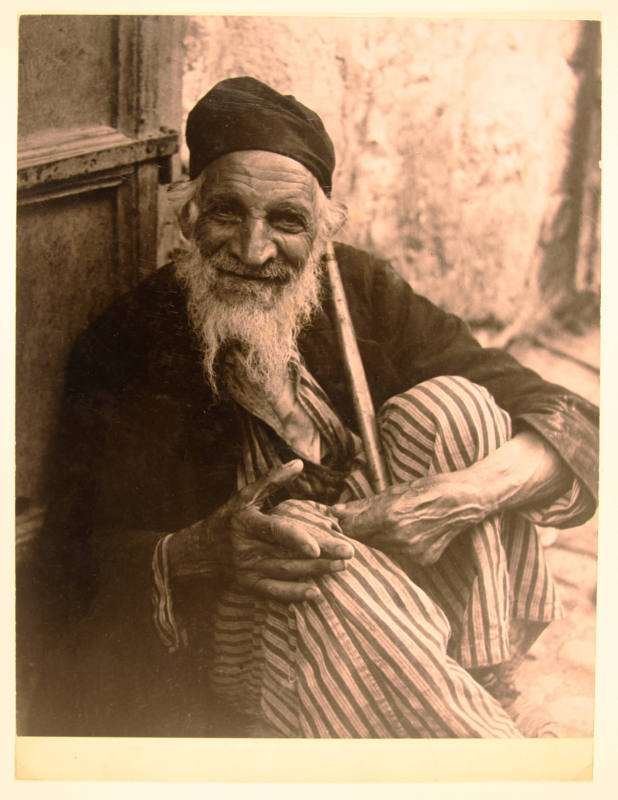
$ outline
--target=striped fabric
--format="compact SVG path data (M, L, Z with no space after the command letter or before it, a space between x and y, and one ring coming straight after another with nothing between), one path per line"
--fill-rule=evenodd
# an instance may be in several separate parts
M555 618L561 612L533 523L518 515L495 515L456 539L434 567L420 567L399 552L390 557L355 541L355 555L343 572L315 579L322 596L321 603L283 605L251 596L233 587L220 599L215 616L214 659L211 674L213 688L246 716L263 720L270 735L322 737L501 737L519 735L498 704L462 669L498 663L509 658L509 621L512 616L537 622ZM427 382L387 402L379 415L380 432L393 482L464 468L501 445L510 435L510 420L485 390L459 378L444 377ZM346 500L371 494L361 456L313 379L302 368L297 397L326 441L329 456L339 469L307 463L304 475L292 488L293 500L278 506L271 512L310 520L333 530L328 507L309 498ZM245 415L245 450L238 478L241 486L288 458L284 445L254 415ZM554 515L576 514L582 499L577 487L549 508L532 510L529 516L553 524ZM341 470L343 447L348 458L354 453L347 475Z
M188 637L186 629L174 614L172 594L170 590L170 581L167 551L169 540L173 534L169 534L158 541L153 554L152 567L154 583L152 594L153 620L160 639L167 649L171 653L188 646Z
M525 515L495 515L456 538L435 565L422 568L400 551L385 554L355 541L355 555L343 572L314 579L321 593L321 602L285 605L255 596L233 586L220 597L215 610L213 652L210 674L213 689L251 722L254 735L317 737L508 737L519 735L500 706L473 680L467 670L508 661L511 654L509 625L534 627L557 617L561 611L533 521L553 525L578 513L586 498L575 481L569 493L547 507L528 510ZM431 380L386 402L379 415L380 432L393 483L460 469L498 448L510 435L510 420L484 389L455 376ZM297 399L320 433L322 463L305 460L305 469L289 490L292 499L273 507L271 513L297 517L334 530L328 504L371 495L359 439L343 427L326 396L300 363L295 373ZM240 397L244 450L237 469L240 487L296 455L264 421L262 407L253 415L248 397ZM171 651L187 644L174 618L165 564L164 539L154 552L154 618L161 637Z
M322 602L286 605L253 597L239 589L228 591L217 606L214 639L215 660L211 670L211 680L216 692L247 717L264 717L273 735L290 737L347 738L375 738L514 737L518 735L506 713L446 652L450 629L446 618L426 594L413 585L400 569L381 553L357 542L354 557L345 571L314 580L322 595ZM332 532L328 507L310 501L293 500L282 503L273 513L311 522Z
M546 623L563 615L533 520L546 525L559 525L580 513L587 499L576 480L568 492L549 505L533 507L521 512L493 515L454 540L437 563L429 566L420 566L399 549L389 553L416 584L425 590L447 615L452 629L448 653L465 667L476 668L499 663L510 657L509 628L511 619ZM486 390L460 377L451 376L434 379L386 402L379 414L379 426L387 463L394 482L462 469L483 458L500 446L512 435L509 415L498 407ZM344 499L365 495L358 492L359 477L354 472L348 480L349 489Z
M319 464L304 458L304 470L294 483L294 498L318 499L326 503L333 503L338 500L351 467L363 465L362 445L359 438L346 429L334 411L325 393L296 357L290 364L290 377L293 383L297 402L318 432L321 445L321 458ZM246 413L241 414L243 445L242 457L237 469L237 482L240 487L253 482L261 475L276 467L289 458L300 455L288 447L281 437L272 435L277 421L262 407L258 408L253 405L251 396L245 393L236 384L232 387L234 398Z

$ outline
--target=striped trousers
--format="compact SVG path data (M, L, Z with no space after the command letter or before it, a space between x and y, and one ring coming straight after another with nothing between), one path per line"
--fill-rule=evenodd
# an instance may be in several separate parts
M506 661L511 655L509 629L512 618L544 624L561 613L533 521L517 514L495 514L456 537L435 565L421 567L398 552L390 555L353 540L355 553L344 571L313 579L322 596L319 602L286 605L252 595L233 585L219 599L215 613L213 659L210 669L211 684L218 695L255 722L254 734L291 737L414 738L516 737L520 735L500 705L472 678L468 670ZM510 419L485 390L459 377L442 377L422 384L386 402L377 419L392 482L410 481L423 476L461 469L486 456L511 436ZM272 513L311 521L332 533L335 521L327 506L308 500L289 500L276 507ZM341 501L372 493L361 462L349 471ZM570 497L547 509L533 509L528 516L548 522L565 515L577 499Z

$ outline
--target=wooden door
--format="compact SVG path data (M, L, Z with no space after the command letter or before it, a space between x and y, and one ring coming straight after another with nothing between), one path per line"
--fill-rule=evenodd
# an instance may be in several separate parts
M76 335L119 294L134 286L157 266L157 209L160 183L169 181L177 169L178 129L181 123L182 40L183 18L166 16L41 15L21 17L19 53L16 408L16 490L18 510L18 556L36 534L45 505L45 458L58 407L66 358Z

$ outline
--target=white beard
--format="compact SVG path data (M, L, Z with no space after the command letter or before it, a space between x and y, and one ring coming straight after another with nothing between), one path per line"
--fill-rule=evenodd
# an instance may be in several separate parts
M222 376L218 373L217 354L229 347L234 356L238 374L250 382L253 387L272 393L278 392L287 373L287 366L296 349L298 334L307 325L318 306L323 242L316 242L307 263L298 274L283 259L276 259L267 273L290 281L283 283L240 283L237 292L222 290L217 268L234 270L239 264L225 254L219 253L204 258L194 243L176 261L176 273L188 291L188 310L191 323L200 341L203 354L203 371L216 397L220 394Z

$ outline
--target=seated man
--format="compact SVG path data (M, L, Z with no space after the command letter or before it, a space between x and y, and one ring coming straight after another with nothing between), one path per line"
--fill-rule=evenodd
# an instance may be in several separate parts
M318 116L294 100L248 77L221 81L195 106L187 122L191 180L175 192L185 251L115 305L79 339L68 368L66 396L56 449L56 487L41 545L42 582L53 589L45 598L50 634L62 633L62 645L45 667L28 734L116 735L457 736L542 735L540 724L527 729L513 704L511 673L539 632L561 612L533 522L569 526L583 522L595 510L596 408L525 369L503 352L481 349L461 321L420 297L383 261L341 244L335 249L371 393L380 413L380 428L392 486L376 495L370 490L336 331L322 258L345 215L330 198L335 152Z

